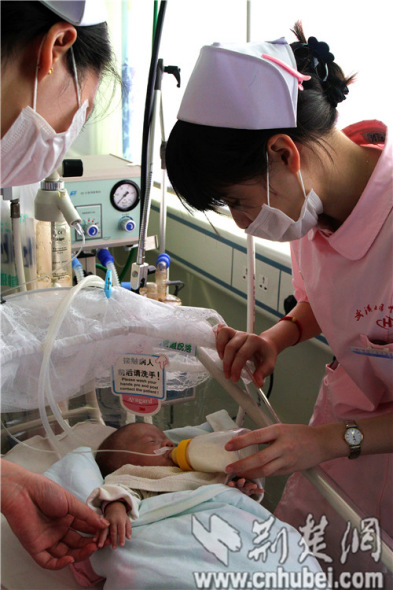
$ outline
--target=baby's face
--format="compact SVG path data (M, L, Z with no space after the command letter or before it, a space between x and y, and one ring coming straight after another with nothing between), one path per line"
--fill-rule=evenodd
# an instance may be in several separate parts
M145 453L152 454L163 447L170 447L172 450L175 446L165 435L159 428L151 424L141 423L136 423L130 429L130 436L125 442L124 448L130 451L135 451L139 453ZM175 465L170 456L171 450L167 450L164 454L154 456L132 455L128 454L128 463L141 466L173 466Z

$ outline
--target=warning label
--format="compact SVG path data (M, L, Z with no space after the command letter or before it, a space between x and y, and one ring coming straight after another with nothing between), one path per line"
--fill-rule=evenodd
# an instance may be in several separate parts
M165 373L165 368L168 363L168 359L165 355L143 354L128 354L120 357L112 368L112 388L114 393L119 394L131 394L159 399L165 399L166 392Z

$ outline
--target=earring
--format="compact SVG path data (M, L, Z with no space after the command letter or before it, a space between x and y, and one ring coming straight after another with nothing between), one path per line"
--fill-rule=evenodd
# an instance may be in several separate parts
M48 72L48 75L51 75L53 72L53 68L50 68Z

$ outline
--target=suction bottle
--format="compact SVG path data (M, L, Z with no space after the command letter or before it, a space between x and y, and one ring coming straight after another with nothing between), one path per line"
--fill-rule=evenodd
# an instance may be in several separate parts
M70 227L79 227L81 219L64 187L64 181L56 171L43 181L34 201L35 217L38 221L36 228L37 282L37 287L60 286L72 286L72 271L71 238Z
M249 431L248 429L237 429L235 430L221 431L209 433L195 437L196 438L182 440L173 450L171 454L172 461L184 471L219 472L225 472L226 465L245 458L258 452L258 445L252 445L236 451L226 451L225 446L227 442L236 437Z
M49 224L51 225L52 239L52 280L54 285L64 287L72 286L73 283L71 246L71 234L70 227L63 216L61 214L62 220Z

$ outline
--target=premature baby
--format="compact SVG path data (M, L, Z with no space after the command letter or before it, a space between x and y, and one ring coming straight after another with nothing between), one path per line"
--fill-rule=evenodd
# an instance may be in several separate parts
M138 508L141 500L160 493L196 489L202 485L227 482L227 474L194 472L184 472L171 460L171 451L175 446L160 429L150 423L136 422L123 427L113 433L103 441L96 454L96 461L105 480L104 485L91 493L87 501L92 507L100 508L111 525L100 533L98 546L102 547L107 544L108 537L113 548L125 544L125 540L131 537L131 522L139 516ZM229 487L235 487L249 496L264 493L257 483L240 478L228 482ZM162 455L153 453L166 448ZM135 453L146 453L140 455Z

